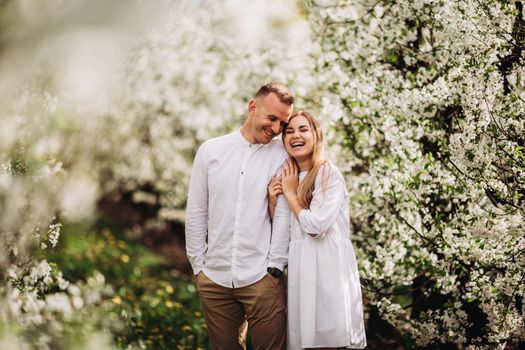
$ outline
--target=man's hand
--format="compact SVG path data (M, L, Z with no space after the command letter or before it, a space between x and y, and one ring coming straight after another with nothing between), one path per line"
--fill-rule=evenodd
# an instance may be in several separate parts
M197 275L192 275L191 280L192 278L192 282L196 285L197 284L197 280L201 273L202 273L202 269Z

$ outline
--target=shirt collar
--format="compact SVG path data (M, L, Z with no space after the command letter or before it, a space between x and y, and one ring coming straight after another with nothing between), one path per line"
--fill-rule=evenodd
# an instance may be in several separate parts
M252 144L248 142L241 132L241 128L239 128L236 132L237 138L240 143L245 146L254 149L254 150L257 149L267 145L265 145L261 143Z

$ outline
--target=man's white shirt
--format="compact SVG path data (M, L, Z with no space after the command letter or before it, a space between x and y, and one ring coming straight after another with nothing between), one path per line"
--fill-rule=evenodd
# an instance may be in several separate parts
M243 287L258 281L266 274L267 267L275 267L282 270L287 263L290 229L290 211L284 196L279 195L272 226L268 212L267 186L273 176L277 175L281 165L288 156L280 139L275 138L268 144L250 144L242 135L239 130L230 134L209 140L202 144L195 157L190 181L186 214L186 250L195 275L202 271L205 275L218 285L231 288Z

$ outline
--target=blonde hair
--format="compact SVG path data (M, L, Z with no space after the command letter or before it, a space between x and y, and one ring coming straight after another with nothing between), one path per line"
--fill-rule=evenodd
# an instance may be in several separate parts
M288 121L288 123L294 118L298 116L302 116L306 118L310 126L314 139L314 146L311 158L312 162L312 167L297 189L297 194L303 207L309 208L313 197L313 193L315 189L315 183L318 172L323 167L323 190L325 190L327 185L327 171L329 167L324 166L328 162L322 158L323 144L323 134L319 123L310 113L303 111L299 111L292 114ZM282 132L282 137L283 143L286 136L286 132Z
M281 83L273 81L265 83L261 86L253 98L264 97L271 93L275 94L281 102L287 105L292 105L295 99L294 95L288 87Z

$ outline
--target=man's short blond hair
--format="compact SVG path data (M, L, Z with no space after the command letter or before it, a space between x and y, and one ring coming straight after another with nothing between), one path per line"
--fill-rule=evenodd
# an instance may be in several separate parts
M255 98L261 97L265 97L271 93L274 93L282 103L289 105L295 104L294 103L295 98L294 95L288 87L281 83L271 81L273 82L268 82L262 85L259 89L255 95Z

